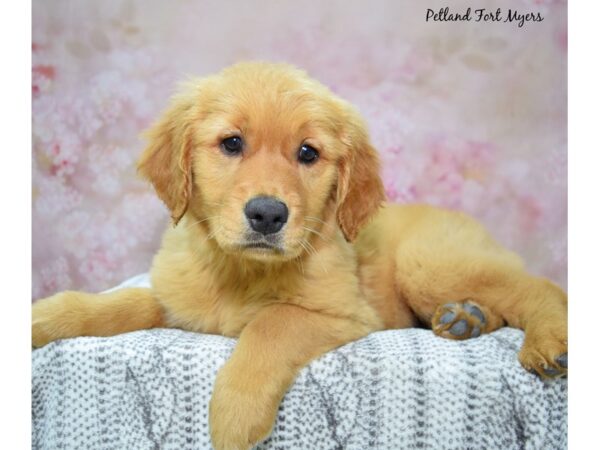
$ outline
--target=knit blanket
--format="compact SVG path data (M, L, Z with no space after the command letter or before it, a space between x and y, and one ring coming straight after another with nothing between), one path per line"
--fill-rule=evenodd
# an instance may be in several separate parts
M283 400L272 435L256 448L263 450L272 449L449 449L567 449L567 380L542 381L522 368L517 361L517 353L524 337L520 330L505 328L490 334L460 342L437 337L430 330L412 329L377 332L322 356L303 369ZM109 338L84 337L54 342L33 352L32 412L33 449L211 449L208 425L208 405L216 374L233 350L236 339L170 329L156 329L133 332ZM147 285L147 279L143 278L127 285Z

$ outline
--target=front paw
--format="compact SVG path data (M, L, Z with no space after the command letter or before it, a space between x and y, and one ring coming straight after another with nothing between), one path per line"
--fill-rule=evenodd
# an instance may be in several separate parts
M209 421L211 437L213 445L216 450L248 450L270 435L277 413L280 399L269 398L267 386L269 380L261 379L255 379L246 373L232 373L227 364L218 374L210 404L209 411Z
M77 336L81 334L82 330L82 321L78 310L77 299L78 293L69 291L65 291L44 299L38 301L32 305L32 345L35 349L41 347L55 340Z
M566 376L568 372L567 320L564 316L563 318L547 319L531 323L527 328L525 334L525 340L522 348L519 354L519 360L525 369L544 378L555 378Z

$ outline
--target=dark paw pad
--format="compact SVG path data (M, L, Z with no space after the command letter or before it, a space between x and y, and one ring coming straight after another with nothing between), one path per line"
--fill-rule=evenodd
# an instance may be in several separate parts
M452 311L448 311L440 317L439 322L439 323L443 324L447 324L451 322L455 319L456 315L456 313Z
M566 370L554 367L546 366L538 366L537 370L534 368L525 369L530 373L534 375L541 380L545 380L559 378L565 376L566 378Z
M538 341L534 347L526 337L524 345L519 354L519 360L522 366L527 370L535 374L541 379L545 381L560 378L567 377L568 373L568 356L566 339L562 340L557 339L554 341L547 339L541 342L548 346L540 345Z
M462 319L454 323L448 330L450 333L456 336L461 336L465 334L468 328L468 324L466 320Z
M479 320L483 325L484 323L485 325L486 319L483 313L478 306L469 303L465 303L464 306L465 311L479 319Z
M568 353L565 353L557 357L555 361L562 367L565 368L569 367L568 366Z
M486 317L482 310L475 304L468 302L458 302L456 303L449 303L440 307L432 320L432 327L434 332L441 336L454 339L463 339L480 336L486 324Z
M561 372L561 371L555 368L549 367L544 369L545 376L546 375L550 377L554 377L560 374Z

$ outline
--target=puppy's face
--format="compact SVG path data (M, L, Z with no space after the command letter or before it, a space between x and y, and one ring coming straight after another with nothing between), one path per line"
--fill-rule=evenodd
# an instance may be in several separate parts
M335 216L347 239L352 241L360 227L375 211L383 198L376 155L369 143L363 123L353 108L302 72L285 65L247 63L234 66L215 76L194 82L175 98L171 107L162 118L149 132L150 144L140 160L139 169L154 185L159 195L170 209L176 223L186 212L191 222L203 227L223 251L258 260L289 260L312 248L310 242L328 216Z

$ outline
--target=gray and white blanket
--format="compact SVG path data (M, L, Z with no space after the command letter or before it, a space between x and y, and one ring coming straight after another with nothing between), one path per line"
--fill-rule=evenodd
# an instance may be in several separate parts
M461 449L567 449L567 380L543 382L522 369L517 360L517 352L523 338L522 331L505 328L479 338L458 342L437 337L429 330L415 329L378 332L324 355L303 369L283 400L272 436L257 447L262 450L271 449ZM207 415L209 401L216 373L229 356L235 344L235 339L174 330L156 329L130 333L110 338L89 337L58 341L33 352L33 449L211 449Z

